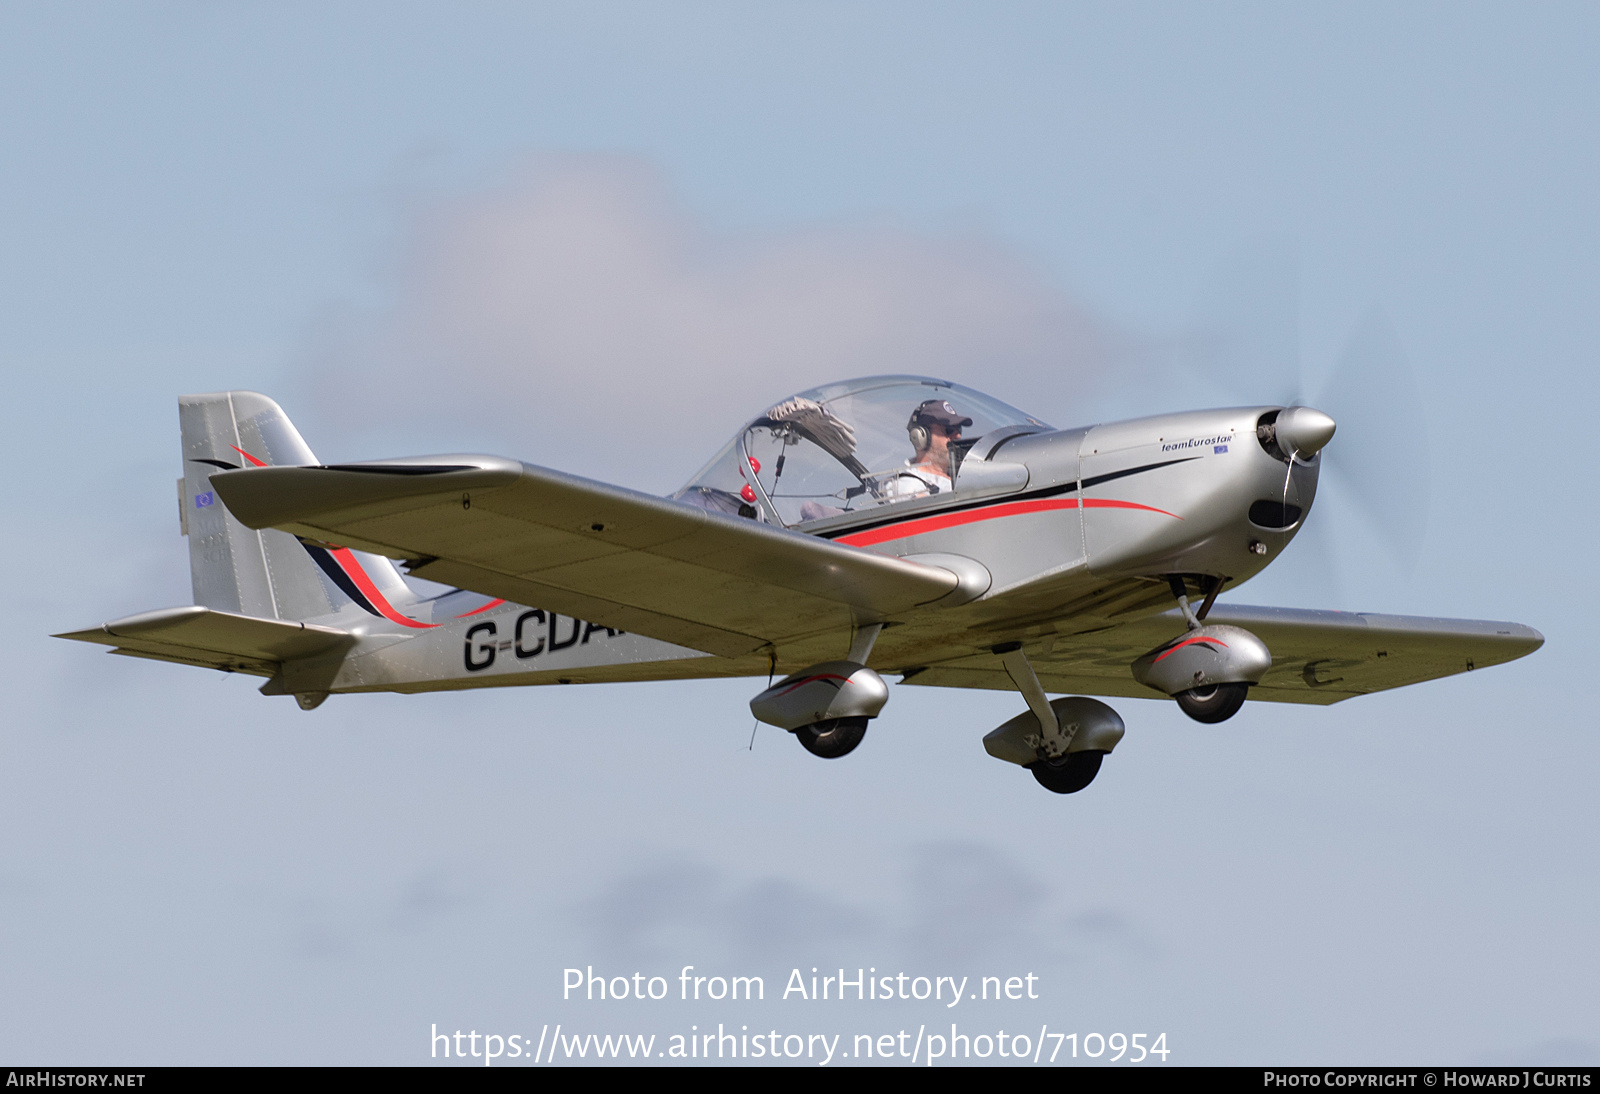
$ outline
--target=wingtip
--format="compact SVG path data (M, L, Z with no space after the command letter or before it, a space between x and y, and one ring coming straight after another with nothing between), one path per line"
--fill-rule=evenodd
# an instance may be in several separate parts
M49 634L49 637L61 639L102 643L111 635L105 624L73 631Z

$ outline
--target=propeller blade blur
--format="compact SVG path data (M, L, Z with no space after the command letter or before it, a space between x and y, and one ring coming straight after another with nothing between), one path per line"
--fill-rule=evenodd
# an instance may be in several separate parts
M1430 495L1431 459L1426 418L1415 379L1395 331L1381 311L1374 309L1353 335L1318 401L1338 423L1339 442L1329 448L1327 469L1343 478L1349 496L1371 519L1379 535L1407 571L1415 566L1426 529Z

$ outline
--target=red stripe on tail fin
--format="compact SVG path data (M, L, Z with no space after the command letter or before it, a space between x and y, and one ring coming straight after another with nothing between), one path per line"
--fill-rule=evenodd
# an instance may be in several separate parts
M438 625L419 622L403 615L389 603L348 548L340 547L329 551L341 568L373 606L386 618L393 622L416 629L429 629Z

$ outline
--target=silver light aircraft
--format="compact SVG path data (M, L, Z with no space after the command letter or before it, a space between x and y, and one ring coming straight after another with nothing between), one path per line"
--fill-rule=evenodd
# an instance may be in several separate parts
M1217 604L1217 595L1269 566L1305 524L1335 422L1311 407L1258 406L1198 411L1062 430L976 391L927 377L885 375L818 387L779 402L752 420L681 490L665 499L496 456L456 455L321 465L275 401L246 391L180 398L184 477L177 486L196 602L58 636L111 646L111 652L265 676L264 695L293 695L309 711L333 693L783 675L751 701L752 712L823 758L849 754L890 698L884 674L910 685L1018 690L1028 707L982 739L991 756L1028 768L1045 788L1067 794L1087 787L1125 732L1121 717L1094 696L1171 697L1192 719L1220 723L1250 700L1322 704L1509 661L1538 649L1543 636L1520 624ZM400 569L455 589L427 598L408 585Z

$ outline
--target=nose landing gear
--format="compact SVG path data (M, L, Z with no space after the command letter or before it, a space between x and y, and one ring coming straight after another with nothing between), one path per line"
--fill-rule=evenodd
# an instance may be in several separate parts
M1187 716L1206 725L1226 721L1240 710L1251 686L1259 683L1272 664L1270 652L1258 637L1245 629L1228 625L1207 625L1203 621L1223 580L1209 578L1207 597L1199 613L1191 610L1183 580L1174 574L1169 580L1187 627L1186 632L1139 657L1131 666L1133 677L1140 683L1171 696Z
M1237 683L1219 683L1178 692L1172 696L1186 715L1199 722L1207 724L1216 724L1231 718L1242 706L1246 700L1249 684Z

